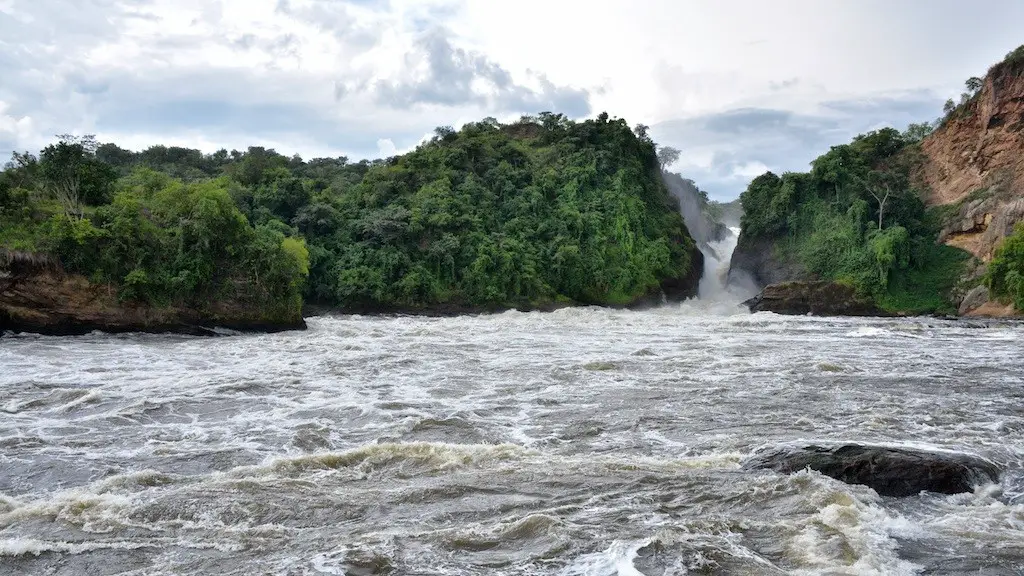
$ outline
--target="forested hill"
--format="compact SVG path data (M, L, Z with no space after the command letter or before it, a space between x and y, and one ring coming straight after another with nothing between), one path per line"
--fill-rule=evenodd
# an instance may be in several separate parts
M625 121L601 116L580 123L547 113L504 125L490 119L465 125L461 130L438 128L434 137L407 154L379 161L350 163L344 157L305 160L262 148L205 154L197 150L158 146L139 152L68 136L37 155L17 154L0 175L0 247L58 256L66 269L117 288L122 301L152 305L187 304L259 293L259 298L295 308L300 292L307 302L360 311L492 309L547 306L562 302L625 306L666 293L670 298L693 295L699 273L699 256L673 200L662 183L656 149L642 125L632 130Z
M870 297L883 311L907 313L947 312L953 310L948 295L968 255L956 249L935 244L939 224L921 201L921 191L913 183L912 174L920 160L919 137L913 131L903 132L887 128L856 137L851 143L836 146L812 162L810 172L777 175L770 172L754 179L741 197L743 206L742 231L733 259L732 268L750 272L761 285L813 278L841 282Z
M751 273L761 285L793 280L821 279L850 285L884 311L896 313L948 313L966 311L986 298L985 286L993 296L1024 310L1024 215L1024 161L1020 102L1024 101L1024 47L1020 47L991 69L985 78L969 78L959 103L947 101L945 115L933 123L911 124L905 131L886 128L857 136L849 143L836 145L812 162L809 173L765 174L754 179L741 197L743 212L741 237L732 261L733 269Z

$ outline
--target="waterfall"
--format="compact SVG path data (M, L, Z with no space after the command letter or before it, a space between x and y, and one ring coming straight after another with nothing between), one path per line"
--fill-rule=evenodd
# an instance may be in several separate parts
M739 230L734 228L730 227L720 240L714 240L701 244L700 249L704 256L704 263L703 274L699 284L698 295L699 299L720 299L727 291L727 284L729 264L732 253L737 243Z
M751 297L758 291L752 282L744 282L734 277L730 280L729 272L731 257L737 245L740 230L739 226L729 226L726 233L722 235L720 239L701 243L700 248L704 258L704 266L703 273L698 289L698 298L703 301L718 302L738 303Z
M731 312L740 303L755 295L758 291L753 281L736 274L730 275L729 270L732 255L738 243L740 230L738 214L727 215L721 220L711 216L708 209L709 201L707 194L699 189L693 181L678 174L663 171L662 176L668 190L679 201L679 208L688 230L704 257L703 273L699 284L697 301L711 303L713 308Z

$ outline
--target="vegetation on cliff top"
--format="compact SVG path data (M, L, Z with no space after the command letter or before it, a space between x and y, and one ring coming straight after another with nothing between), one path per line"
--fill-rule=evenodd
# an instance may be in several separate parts
M233 301L261 311L257 316L268 322L293 322L301 317L301 291L309 260L303 241L265 225L251 226L229 195L230 179L224 176L186 183L142 166L119 178L117 169L99 158L95 141L66 137L43 150L38 157L17 153L0 176L0 246L56 256L66 270L83 274L93 282L117 285L121 299L157 306L183 305L202 310L213 301Z
M926 131L913 127L903 133L889 127L855 137L851 143L835 146L812 162L809 173L764 174L753 180L741 197L743 207L742 232L750 237L768 237L776 240L776 248L789 258L798 260L811 275L851 285L887 311L909 313L952 312L948 296L968 255L963 251L935 244L939 223L927 212L910 176L920 157L918 141Z
M959 95L959 100L949 99L945 102L943 109L943 116L930 124L926 123L912 126L927 126L931 129L940 127L955 119L966 118L974 114L978 105L978 100L987 79L991 79L995 81L1006 78L1013 79L1024 75L1024 44L1007 54L1003 60L989 68L986 78L972 77L965 81L965 90Z
M601 304L627 304L658 293L660 287L688 276L693 243L672 198L661 181L657 151L642 125L633 130L622 120L610 120L606 114L581 123L547 113L503 126L490 118L455 130L445 127L409 154L384 160L350 163L345 157L304 160L259 147L204 155L198 150L157 146L138 153L88 139L65 137L36 156L17 153L0 176L0 247L57 254L66 268L117 286L123 299L152 303L200 304L211 299L239 299L297 311L303 295L309 300L353 310L422 309L436 306L490 308L542 305L562 301Z

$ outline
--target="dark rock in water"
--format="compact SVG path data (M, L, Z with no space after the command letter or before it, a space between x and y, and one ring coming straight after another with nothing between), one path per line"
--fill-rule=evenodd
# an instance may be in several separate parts
M731 553L724 537L716 535L702 535L687 534L675 542L664 543L657 539L639 549L632 563L637 571L645 576L670 576L678 574L751 574L784 576L787 572L772 565L771 561L751 551L746 554ZM748 541L744 532L744 542Z
M882 311L869 299L859 296L853 288L837 283L821 281L795 281L769 285L764 288L761 293L743 303L753 312L767 311L781 314L834 316L838 315L853 316L890 316L886 312Z
M780 255L776 248L775 240L768 238L752 238L747 234L741 233L730 261L730 282L740 273L744 273L750 276L758 287L783 282L808 279L810 275L795 258L786 258Z
M345 572L346 576L372 576L392 574L395 570L391 560L387 557L375 552L360 550L351 550L346 554L345 563Z
M793 473L807 468L847 483L869 486L881 495L901 497L914 495L924 491L953 494L973 491L975 486L999 481L1001 471L997 465L981 457L960 453L951 453L896 447L847 444L830 446L813 445L800 448L777 448L760 452L744 462L743 469L768 469L783 473Z
M6 331L56 335L78 335L98 331L113 333L133 332L176 333L208 336L219 335L222 328L237 330L274 332L283 330L304 329L306 325L298 309L288 315L271 318L254 302L241 299L212 301L198 307L165 306L161 307L121 301L114 286L93 283L83 276L59 271L44 257L34 260L25 256L15 256L0 254L0 335Z

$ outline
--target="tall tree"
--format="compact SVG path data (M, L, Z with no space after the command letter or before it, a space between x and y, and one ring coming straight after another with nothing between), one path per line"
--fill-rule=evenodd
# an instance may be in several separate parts
M671 147L660 147L657 152L657 156L660 165L663 171L669 166L675 163L680 157L681 153L678 149Z
M83 178L89 170L89 161L94 155L98 145L94 136L90 135L79 137L68 134L58 135L58 142L47 147L41 152L39 161L40 169L46 191L61 203L66 216L70 219L78 219L82 218L83 190Z

